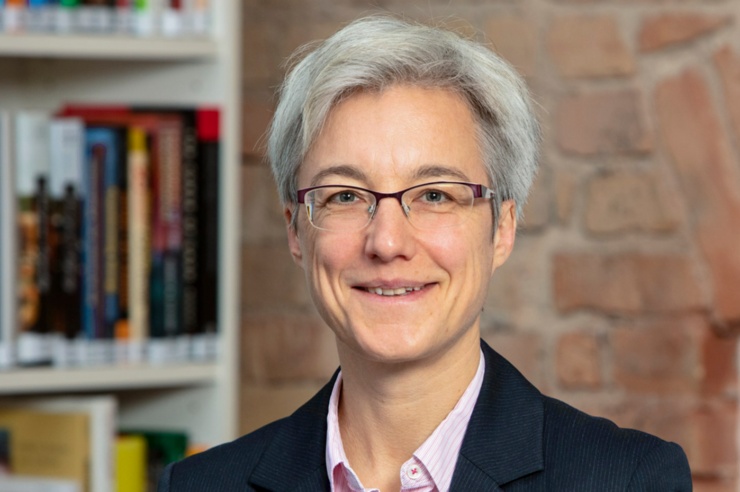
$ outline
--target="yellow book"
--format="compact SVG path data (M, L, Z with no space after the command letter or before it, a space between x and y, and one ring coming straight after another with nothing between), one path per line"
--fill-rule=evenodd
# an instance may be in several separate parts
M145 492L147 483L147 444L144 436L132 434L133 435L122 435L117 438L116 445L116 492Z

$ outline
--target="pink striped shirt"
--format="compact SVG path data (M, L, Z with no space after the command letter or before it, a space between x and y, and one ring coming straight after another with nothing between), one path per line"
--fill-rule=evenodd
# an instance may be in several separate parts
M481 351L477 372L465 391L453 409L426 440L402 466L400 471L401 491L428 492L445 492L449 490L457 459L464 435L470 419L482 385L485 368L485 361ZM342 380L342 375L340 371L334 386L329 405L327 420L328 428L327 432L326 453L327 471L333 492L378 492L378 489L364 487L349 463L342 444L338 420L338 406Z

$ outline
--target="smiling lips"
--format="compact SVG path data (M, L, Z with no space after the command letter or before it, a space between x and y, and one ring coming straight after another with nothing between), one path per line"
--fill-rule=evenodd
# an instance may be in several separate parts
M364 290L370 293L383 296L400 296L409 294L411 292L418 291L422 290L424 286L416 286L414 287L386 288L376 287L364 288Z

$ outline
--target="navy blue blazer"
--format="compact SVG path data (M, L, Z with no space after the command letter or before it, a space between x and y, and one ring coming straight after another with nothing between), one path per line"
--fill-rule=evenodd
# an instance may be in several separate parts
M680 447L639 431L622 429L606 419L591 417L558 400L544 396L533 386L506 360L482 341L486 365L483 384L460 450L451 484L451 491L661 491L691 491L692 485L688 461ZM167 467L159 483L159 492L252 491L315 491L330 490L325 461L326 418L335 376L323 389L291 416L275 422L247 435Z

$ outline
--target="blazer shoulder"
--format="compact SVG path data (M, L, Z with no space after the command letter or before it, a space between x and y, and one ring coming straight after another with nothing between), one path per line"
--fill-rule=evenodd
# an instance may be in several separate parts
M544 436L545 470L556 470L558 482L577 479L581 487L585 482L599 485L612 484L613 490L676 491L691 490L691 479L689 465L685 454L680 446L641 431L621 428L608 419L588 415L559 400L543 396L545 416ZM566 490L567 486L556 490Z
M193 492L211 490L251 490L248 482L254 468L274 435L284 424L287 419L280 419L230 442L219 445L168 466L160 480L158 492L174 491Z

